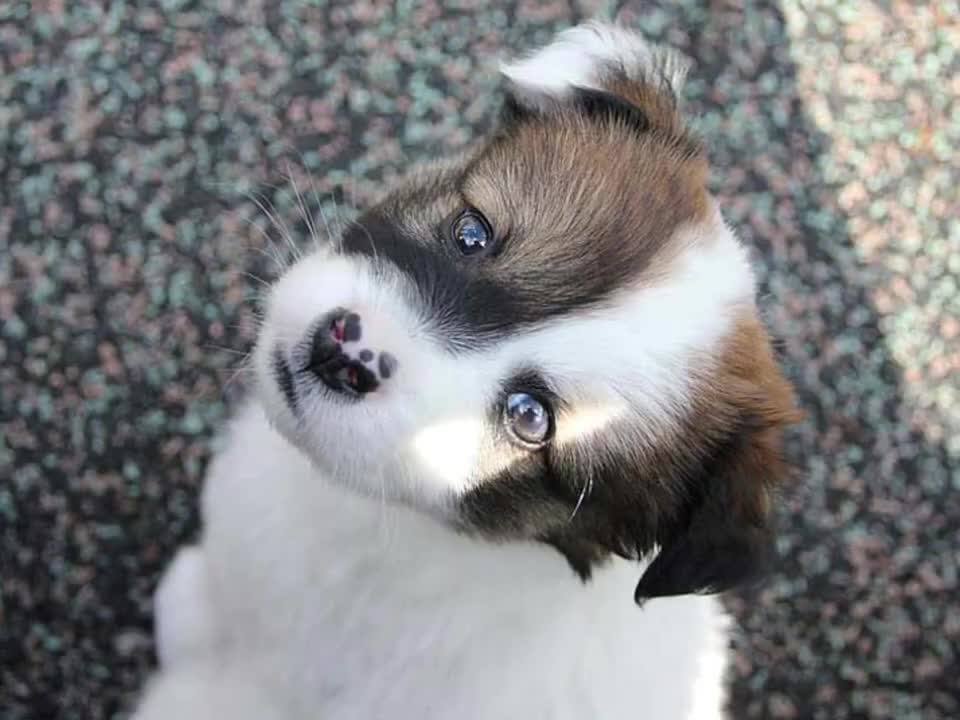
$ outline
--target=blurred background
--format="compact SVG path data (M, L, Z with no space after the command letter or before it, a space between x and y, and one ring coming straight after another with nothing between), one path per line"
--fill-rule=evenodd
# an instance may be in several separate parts
M957 2L798 1L571 2L187 0L88 2L0 2L0 711L2 720L123 717L152 663L150 600L157 577L177 546L197 536L197 493L216 433L243 392L243 373L235 371L252 342L257 278L271 278L270 243L282 243L258 202L301 232L290 176L332 225L348 218L412 163L461 148L490 124L498 102L496 60L548 40L555 31L587 17L614 17L676 47L695 61L683 100L712 157L711 186L731 222L754 251L767 315L808 417L789 439L797 477L783 497L780 569L762 588L727 599L738 620L731 677L733 718L928 719L960 718L960 292L960 169L960 10Z

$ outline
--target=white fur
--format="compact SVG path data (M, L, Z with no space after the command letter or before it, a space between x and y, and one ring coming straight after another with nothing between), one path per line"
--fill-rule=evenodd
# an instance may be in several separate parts
M214 625L207 583L208 574L203 553L197 548L185 548L180 550L163 577L154 599L154 612L156 619L157 654L161 664L165 666L182 663L187 659L198 658L208 653L214 642L211 632Z
M271 429L260 409L252 404L234 421L229 445L211 466L203 501L205 532L202 543L213 625L197 639L216 639L206 658L175 661L151 687L136 719L175 718L179 720L276 718L323 720L490 718L719 719L727 622L716 599L694 596L653 601L639 610L631 597L642 566L619 559L598 570L592 583L582 585L556 550L535 544L494 545L466 539L416 511L388 506L330 486L305 457ZM178 577L190 582L197 580L186 572Z
M622 70L634 78L660 72L676 92L680 90L688 66L675 54L650 45L639 35L619 26L596 22L590 22L571 28L559 34L552 43L522 59L501 65L501 73L512 81L517 88L530 94L534 99L540 95L563 97L573 86L597 88L603 72L612 67Z

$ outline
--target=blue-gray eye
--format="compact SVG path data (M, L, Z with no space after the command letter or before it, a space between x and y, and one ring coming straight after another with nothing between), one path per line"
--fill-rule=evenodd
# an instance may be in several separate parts
M458 217L453 226L453 238L460 252L465 255L473 255L486 249L493 243L493 234L487 221L480 213L474 210L468 210Z
M529 394L520 392L508 395L505 406L506 423L511 433L523 443L530 445L541 445L547 440L551 426L550 414L547 408L540 400Z

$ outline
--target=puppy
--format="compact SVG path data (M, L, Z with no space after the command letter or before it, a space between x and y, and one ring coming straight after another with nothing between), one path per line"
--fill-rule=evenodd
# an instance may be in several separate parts
M706 154L677 111L684 64L617 25L588 24L567 31L542 50L502 68L506 98L492 135L463 156L420 170L331 242L298 262L272 286L254 357L257 397L233 420L227 446L210 467L203 499L204 532L200 544L179 553L156 595L159 670L138 708L138 720L179 718L410 719L722 718L728 623L713 594L755 577L771 559L771 501L786 471L780 450L782 429L795 418L791 389L778 370L754 302L755 282L746 254L705 189Z

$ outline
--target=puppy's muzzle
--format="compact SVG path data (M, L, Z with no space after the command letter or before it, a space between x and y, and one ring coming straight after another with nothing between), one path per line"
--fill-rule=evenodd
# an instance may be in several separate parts
M335 393L354 398L360 398L376 391L382 383L392 378L397 368L397 360L388 352L376 352L363 346L363 324L360 315L343 308L336 308L321 318L310 341L310 353L306 370Z

